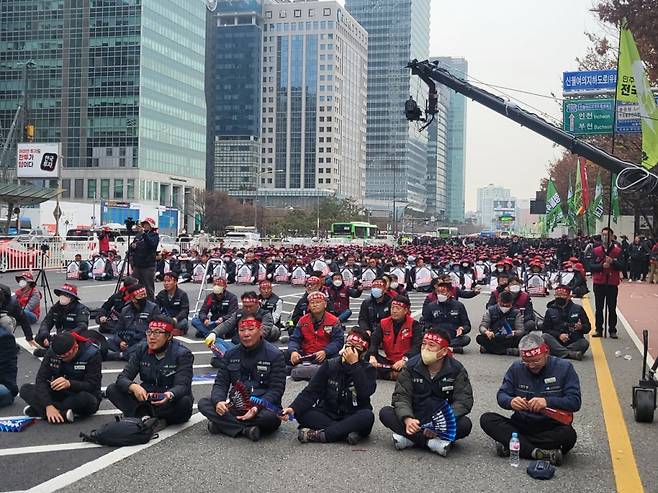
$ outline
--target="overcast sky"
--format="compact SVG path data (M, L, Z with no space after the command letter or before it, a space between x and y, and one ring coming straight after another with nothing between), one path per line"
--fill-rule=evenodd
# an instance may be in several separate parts
M469 61L469 75L487 83L549 95L551 92L561 97L562 71L577 70L575 58L584 55L589 42L584 32L600 32L604 29L590 10L594 0L462 0L456 1L432 0L431 42L430 49L431 56L463 56ZM466 211L475 210L477 188L492 183L509 188L518 199L533 198L542 177L546 175L546 165L561 152L552 142L470 100L467 106L466 186ZM560 117L560 108L553 100L504 91L555 117Z

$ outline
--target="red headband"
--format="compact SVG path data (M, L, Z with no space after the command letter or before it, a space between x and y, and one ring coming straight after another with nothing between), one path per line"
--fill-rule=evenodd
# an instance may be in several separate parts
M382 280L376 280L372 282L372 286L374 287L377 286L384 287L386 283Z
M259 285L261 288L266 287L272 287L272 283L269 281L264 280L259 283Z
M549 352L549 348L547 344L543 344L539 346L538 347L526 350L520 350L521 356L526 358L548 353Z
M326 296L321 292L313 292L307 296L307 299L309 303L315 301L326 301Z
M152 329L162 329L169 333L173 332L174 328L173 324L162 321L153 321L149 322L149 328Z
M243 297L242 299L243 305L246 301L246 303L259 303L259 302L258 298L252 297Z
M248 319L244 320L244 319L239 321L239 328L261 328L261 322L255 319Z
M449 348L449 341L445 339L438 334L429 332L427 332L423 337L423 342L430 341L437 343L441 348L448 348L448 356L452 356L452 353Z
M131 293L131 297L134 298L142 294L146 295L146 289L143 287L140 288L136 290Z
M361 346L365 349L368 349L369 345L369 343L357 334L353 333L350 333L352 334L349 334L346 340L347 343L352 343L357 344Z
M391 306L395 306L402 307L406 309L409 309L409 305L406 304L406 303L398 301L392 301L391 304Z

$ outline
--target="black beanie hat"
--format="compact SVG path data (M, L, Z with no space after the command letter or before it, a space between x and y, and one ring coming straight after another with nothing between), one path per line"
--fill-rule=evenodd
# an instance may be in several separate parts
M56 335L53 339L51 345L52 350L56 355L60 356L66 353L71 350L74 345L76 341L74 337L71 333L66 332Z

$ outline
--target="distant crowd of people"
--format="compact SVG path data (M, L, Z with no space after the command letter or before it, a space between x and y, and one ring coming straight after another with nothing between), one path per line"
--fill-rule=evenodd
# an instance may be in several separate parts
M370 400L379 378L397 381L391 405L379 410L379 420L391 430L395 449L420 446L446 457L454 441L470 435L473 395L466 370L454 357L471 344L472 322L460 298L475 298L485 284L492 289L474 338L482 354L517 356L497 393L499 407L515 411L511 418L490 411L480 416L480 427L497 442L497 455L508 456L511 434L519 434L522 457L547 460L558 466L577 440L572 424L555 418L555 409L569 416L580 409L581 397L577 372L567 359L581 360L590 346L586 335L599 338L607 328L610 337L617 337L616 300L627 250L633 274L639 269L632 261L635 242L625 250L608 227L592 238L544 240L457 239L445 240L420 238L406 246L273 247L181 252L158 251L158 234L152 220L146 218L129 247L131 261L117 291L99 309L91 310L81 302L77 286L70 280L54 291L58 299L41 320L41 294L31 273L18 274L16 292L0 284L0 405L10 405L18 394L27 405L24 414L60 424L95 413L105 396L126 416L158 418L161 427L189 420L194 399L191 390L194 355L174 338L193 330L212 350L217 376L210 395L198 402L199 411L208 418L208 431L257 440L294 416L300 424L299 442L359 441L369 434L375 419ZM13 331L20 325L36 356L44 358L34 383L17 384L16 346ZM283 319L282 300L275 292L276 284L296 284L304 289L287 321ZM178 282L203 282L212 287L197 313L190 313L189 298ZM101 394L101 370L104 359L126 362L118 379ZM310 383L287 407L281 404L287 375ZM592 324L584 308L572 300L588 293L587 273L591 274L597 316ZM445 435L432 424L439 411L454 415L454 434ZM542 317L534 310L531 297L555 294ZM409 291L426 294L419 317L413 318ZM361 299L359 317L351 331L345 329L352 315L350 299ZM254 286L237 296L229 290L233 283ZM92 315L100 326L98 331L88 329ZM245 391L261 404L245 404ZM163 280L163 289L155 293L155 280ZM283 351L272 343L288 343ZM34 337L31 325L40 322Z

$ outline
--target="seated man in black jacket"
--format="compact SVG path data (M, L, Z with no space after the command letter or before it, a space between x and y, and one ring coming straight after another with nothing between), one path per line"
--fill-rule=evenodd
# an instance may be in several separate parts
M127 290L138 282L134 277L125 277L122 282L122 286L106 300L99 310L96 316L96 321L99 325L99 332L111 334L115 331L118 323L121 311L128 301Z
M102 359L98 347L85 338L74 332L67 332L54 336L37 374L35 384L24 384L20 390L20 396L28 405L23 412L28 416L45 418L50 423L57 424L74 422L74 416L88 416L97 412L101 399L101 373Z
M174 324L171 318L159 315L153 318L146 332L146 342L140 344L137 350L133 352L128 363L117 379L116 383L108 386L106 393L108 399L128 417L156 417L165 421L167 425L183 423L190 419L193 405L192 384L194 356L189 349L173 339ZM136 383L135 378L139 373L140 383Z
M461 354L464 347L471 343L471 338L467 335L471 329L471 324L465 306L460 302L452 298L452 285L447 283L440 283L437 287L437 301L429 303L422 308L422 322L426 328L439 328L446 331L450 339L450 345L453 352Z
M138 345L146 339L146 332L149 322L153 320L154 316L160 314L158 306L153 302L147 299L147 292L145 288L138 283L127 290L130 301L122 310L120 315L115 334L107 340L109 349L108 356L108 360L121 360L128 361L131 354L138 349Z
M263 339L260 323L251 315L242 318L239 323L238 332L241 343L229 350L220 361L220 365L210 397L201 399L198 404L199 411L208 418L208 429L211 434L221 433L233 437L243 435L254 441L258 441L262 433L274 432L280 425L280 420L276 415L268 410L252 406L247 411L238 409L228 400L230 388L240 382L251 391L251 395L264 399L276 406L280 406L286 382L286 373L283 353L275 346Z
M18 393L17 380L17 359L16 344L14 336L7 327L0 323L0 407L5 407L11 405Z
M467 372L461 363L452 358L447 333L438 328L430 328L424 336L420 354L410 359L399 374L392 397L392 405L381 409L379 415L382 424L393 431L393 442L396 449L401 450L415 445L426 448L445 457L451 448L452 442L437 437L435 433L428 429L422 429L421 426L431 422L434 414L438 411L445 401L449 403L456 419L456 441L470 435L472 424L468 417L473 405L473 392Z
M544 339L549 347L552 356L580 360L589 347L589 341L583 336L591 331L591 323L583 307L572 302L569 286L561 285L555 288L555 300L548 303L542 329Z
M178 287L178 275L173 272L167 272L163 277L164 289L159 292L156 297L156 304L159 306L161 313L173 319L175 327L174 326L173 336L181 336L186 334L188 329L189 299L187 293Z
M79 333L88 329L90 313L88 308L80 302L78 295L78 290L76 286L66 283L62 287L53 290L58 297L58 301L51 307L42 322L36 337L36 342L44 348L48 348L51 336L51 331L54 326L57 333L66 332L77 332ZM44 349L38 348L33 352L35 356L40 357L44 356L46 352Z
M326 360L312 378L307 386L283 412L282 419L287 420L293 413L300 425L298 440L303 443L310 442L334 442L344 440L353 445L370 434L374 423L374 416L370 399L376 388L376 370L366 362L364 356L369 346L370 336L356 327L348 335L341 356Z
M381 320L390 316L390 310L392 298L385 292L386 282L381 278L377 278L372 283L372 287L370 292L370 296L363 300L360 308L358 324L361 329L372 334L376 329L380 327Z

